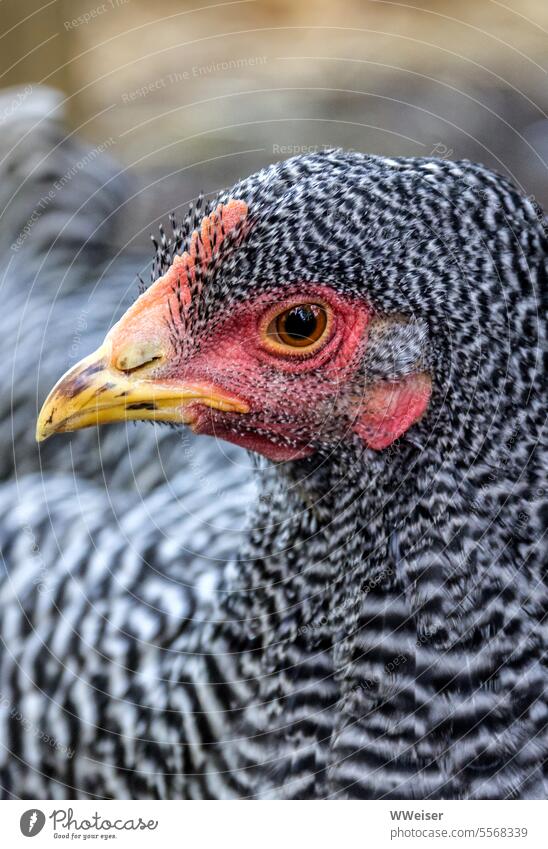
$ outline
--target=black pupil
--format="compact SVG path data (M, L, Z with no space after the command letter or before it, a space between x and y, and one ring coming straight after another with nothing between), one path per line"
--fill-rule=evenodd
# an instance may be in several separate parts
M303 306L297 306L289 311L286 316L284 324L284 330L286 334L297 340L307 339L314 334L317 326L317 316L315 312L311 307Z

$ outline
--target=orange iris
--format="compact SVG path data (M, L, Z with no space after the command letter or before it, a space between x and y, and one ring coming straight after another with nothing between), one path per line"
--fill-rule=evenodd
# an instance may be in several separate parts
M310 353L318 348L324 339L329 328L331 315L325 305L304 303L290 306L271 318L266 328L265 339L266 344L277 352L290 354L295 353L306 354Z

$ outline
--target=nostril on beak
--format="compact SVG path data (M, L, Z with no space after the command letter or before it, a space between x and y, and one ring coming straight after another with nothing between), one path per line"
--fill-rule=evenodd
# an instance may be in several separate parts
M115 366L118 370L128 372L145 366L162 359L164 355L163 351L158 343L145 341L131 343L125 346L116 359Z

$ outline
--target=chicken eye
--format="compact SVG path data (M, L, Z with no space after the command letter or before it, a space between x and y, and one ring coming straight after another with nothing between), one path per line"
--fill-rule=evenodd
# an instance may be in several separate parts
M328 327L329 319L326 308L318 304L296 304L273 317L269 323L266 332L267 341L277 348L288 352L292 350L306 352L317 344L324 336Z

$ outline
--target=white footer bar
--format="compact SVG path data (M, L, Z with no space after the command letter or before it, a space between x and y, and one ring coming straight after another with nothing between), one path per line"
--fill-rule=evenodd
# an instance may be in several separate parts
M6 801L0 807L2 828L1 843L5 847L29 846L29 838L36 838L35 848L66 845L159 846L163 849L190 847L221 847L225 849L333 849L382 849L386 847L414 847L418 849L483 848L547 849L548 845L548 802L536 801L405 802L387 801L370 802L316 801L287 802L273 801L211 802L159 801L116 801L32 802Z

